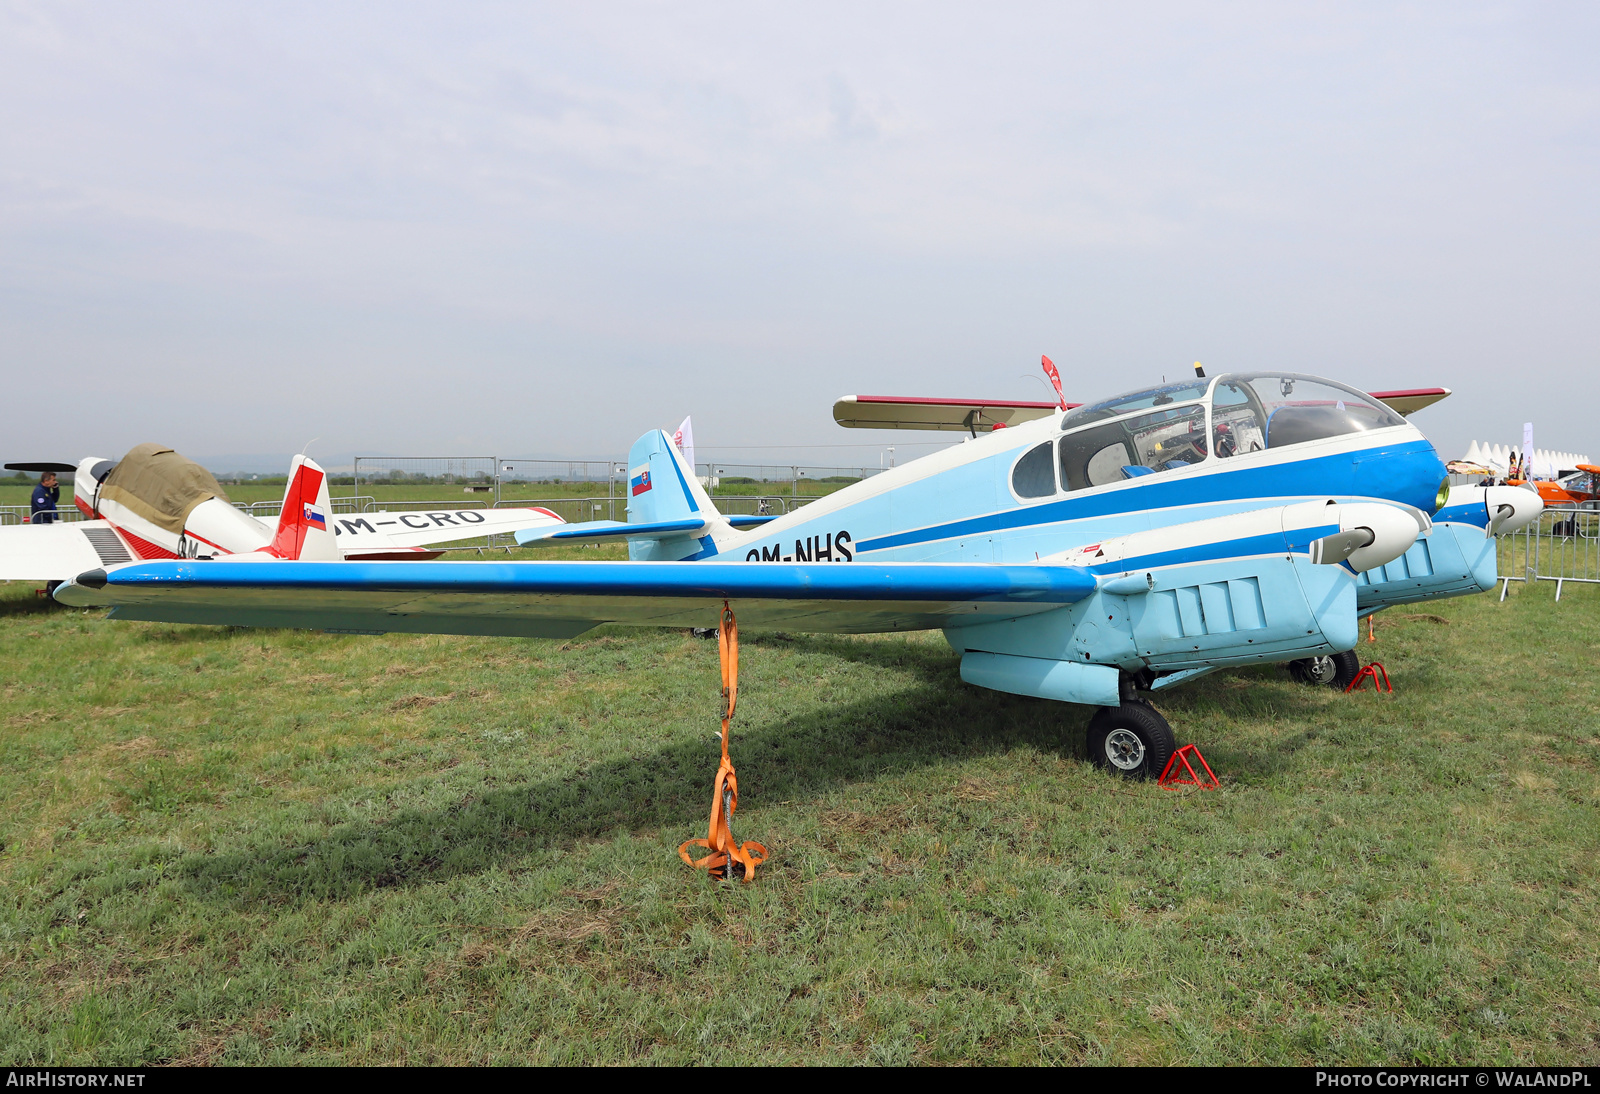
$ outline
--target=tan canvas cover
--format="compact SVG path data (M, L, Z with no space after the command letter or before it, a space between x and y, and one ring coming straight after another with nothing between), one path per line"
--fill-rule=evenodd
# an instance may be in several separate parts
M144 443L130 450L105 479L99 494L101 500L114 500L157 526L175 534L181 534L188 516L195 506L212 497L228 500L227 495L209 471L171 449L154 443Z

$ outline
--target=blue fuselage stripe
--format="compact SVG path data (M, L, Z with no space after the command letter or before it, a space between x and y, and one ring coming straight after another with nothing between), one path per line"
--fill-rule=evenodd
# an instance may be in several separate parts
M1432 445L1424 439L1400 444L1263 467L1250 467L1243 456L1240 464L1212 474L1172 479L1156 475L1129 480L1116 489L1080 497L1068 496L1052 502L1018 508L859 541L859 551L870 552L934 541L1133 512L1257 499L1268 505L1276 500L1320 496L1382 497L1404 502L1408 487L1426 486L1429 501L1444 471ZM1386 483L1361 482L1360 465L1384 462Z
M1296 529L1288 536L1279 532L1173 549L1106 563L1093 564L1088 567L1095 574L1104 574L1275 554L1306 553L1311 541L1339 532L1339 525L1328 525L1314 528Z

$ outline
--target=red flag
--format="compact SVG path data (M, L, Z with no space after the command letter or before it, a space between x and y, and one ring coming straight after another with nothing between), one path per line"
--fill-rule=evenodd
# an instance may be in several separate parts
M1057 369L1048 356L1042 356L1042 368L1055 388L1062 411L1067 409L1060 377Z

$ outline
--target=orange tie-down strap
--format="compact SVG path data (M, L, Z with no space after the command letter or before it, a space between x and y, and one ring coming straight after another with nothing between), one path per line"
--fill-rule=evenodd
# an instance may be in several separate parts
M686 840L679 848L680 857L691 867L707 869L711 877L722 879L737 871L745 883L754 880L756 866L764 862L769 854L763 845L754 841L738 844L732 835L730 823L738 801L737 777L729 756L729 726L734 714L737 696L738 656L737 626L734 614L725 601L722 611L718 637L724 707L721 734L721 760L714 782L708 838ZM693 859L689 852L689 847L701 847L711 852L705 858Z

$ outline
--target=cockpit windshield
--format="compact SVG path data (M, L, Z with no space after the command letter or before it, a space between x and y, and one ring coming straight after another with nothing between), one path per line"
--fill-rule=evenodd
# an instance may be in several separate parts
M1097 421L1119 416L1136 410L1161 407L1202 398L1206 393L1208 381L1199 379L1131 392L1110 399L1076 408L1063 417L1061 429L1070 430Z
M1267 450L1404 424L1404 419L1381 402L1352 389L1310 376L1279 374L1228 374L1211 381L1199 379L1136 391L1078 408L1063 416L1059 439L1033 447L1013 467L1012 489L1019 499L1036 499L1177 470L1213 459L1229 459Z
M1212 425L1218 455L1223 457L1404 424L1404 419L1385 405L1353 389L1311 377L1292 374L1252 374L1219 377L1213 398Z

